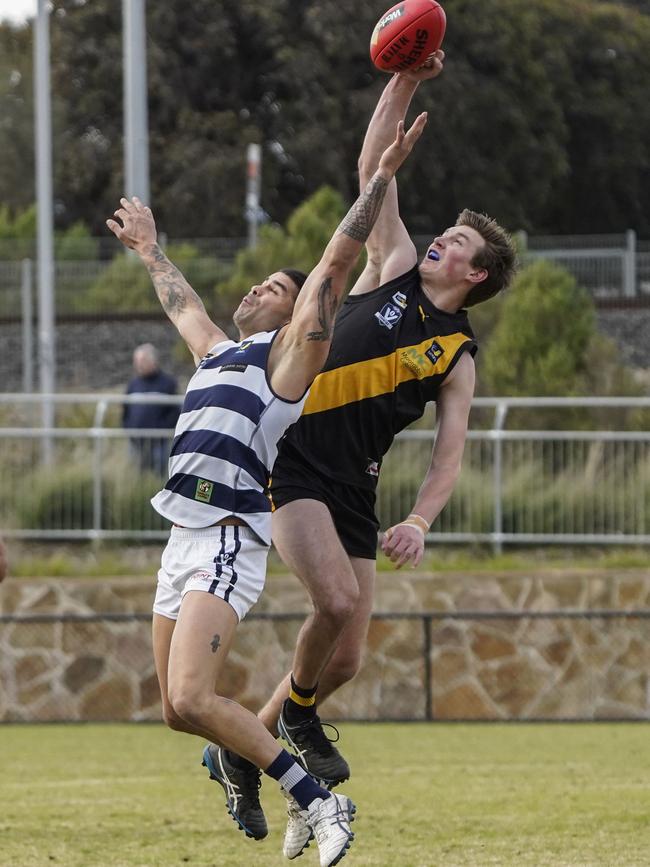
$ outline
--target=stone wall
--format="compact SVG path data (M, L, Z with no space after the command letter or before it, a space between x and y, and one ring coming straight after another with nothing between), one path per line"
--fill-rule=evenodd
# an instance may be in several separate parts
M650 718L650 618L650 572L639 570L611 572L578 570L559 573L481 575L382 573L379 577L375 618L370 627L367 656L360 675L323 705L324 716L351 719L413 719ZM0 586L0 614L32 618L38 622L0 622L0 720L159 720L160 704L152 657L148 618L153 582L133 579L54 580L10 579ZM268 615L306 612L308 606L304 591L292 576L271 576L256 612L240 628L220 690L256 711L288 668L301 617L273 621ZM96 615L139 615L141 619L90 621L50 620L51 615L85 617ZM554 617L553 612L603 610L618 610L617 617Z

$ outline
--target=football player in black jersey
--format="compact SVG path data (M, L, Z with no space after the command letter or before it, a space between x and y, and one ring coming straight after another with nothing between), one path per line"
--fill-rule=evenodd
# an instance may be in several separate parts
M275 464L271 491L274 501L273 540L282 558L307 587L315 607L299 633L292 672L280 684L259 716L271 731L279 731L311 773L333 786L350 776L348 764L324 734L315 706L355 675L360 665L372 607L378 523L374 512L375 488L383 457L396 433L423 413L427 400L437 401L437 434L429 467L410 512L383 534L382 549L396 567L420 564L427 532L449 499L460 470L475 379L473 356L476 346L464 309L493 296L510 282L515 268L515 250L507 233L491 218L466 209L454 225L435 236L421 262L399 212L396 180L390 183L381 213L366 243L368 263L337 317L333 343L324 370L316 380L302 416L288 434ZM404 119L417 86L441 73L445 54L438 50L421 69L394 75L384 90L369 125L359 162L361 188L367 183L398 121ZM297 830L290 816L289 831L296 837Z

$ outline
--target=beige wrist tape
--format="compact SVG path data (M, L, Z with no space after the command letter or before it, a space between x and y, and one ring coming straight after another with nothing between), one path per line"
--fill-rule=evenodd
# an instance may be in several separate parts
M430 526L426 519L416 513L412 513L403 521L399 523L403 524L407 524L415 527L425 534L430 530Z

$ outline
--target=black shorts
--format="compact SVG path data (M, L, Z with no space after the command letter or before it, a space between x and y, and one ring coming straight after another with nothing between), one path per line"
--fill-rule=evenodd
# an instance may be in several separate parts
M300 459L283 455L276 461L272 474L271 493L274 510L298 499L312 499L323 503L330 511L335 528L345 551L349 556L376 560L379 524L375 514L376 491L337 482L326 477Z

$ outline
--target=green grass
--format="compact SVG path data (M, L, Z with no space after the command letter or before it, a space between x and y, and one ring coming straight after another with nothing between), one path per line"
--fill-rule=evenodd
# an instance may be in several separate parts
M515 571L530 572L537 569L571 569L580 568L603 569L647 568L647 550L631 548L566 548L562 547L528 548L509 548L502 554L496 556L488 546L433 546L428 548L418 571L478 573L494 571ZM147 576L156 575L165 541L144 545L97 544L89 543L67 544L24 543L9 539L11 574L17 577L88 577ZM285 574L287 570L273 549L269 557L268 569L270 574ZM378 571L394 571L392 563L380 553L377 562Z
M343 788L357 803L356 842L343 864L388 867L454 867L496 865L567 867L594 865L647 865L650 858L650 752L646 725L345 725L341 727L343 748L353 767L353 779ZM261 796L272 831L264 842L247 840L226 814L221 790L200 766L201 741L154 726L90 725L86 726L0 726L0 863L5 867L112 867L174 865L201 867L269 867L282 864L283 800L274 784L266 779ZM302 867L318 864L313 844L297 863Z

